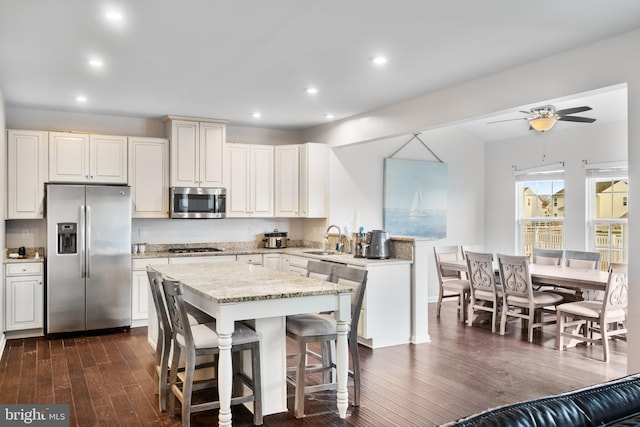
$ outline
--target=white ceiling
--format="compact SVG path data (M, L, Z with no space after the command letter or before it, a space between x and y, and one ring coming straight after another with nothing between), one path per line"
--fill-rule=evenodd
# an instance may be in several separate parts
M160 0L21 0L0 0L0 85L8 106L27 107L154 118L169 114L219 118L234 124L300 130L328 122L324 115L330 111L339 120L401 100L475 78L640 27L640 0L538 0L534 3L509 0L320 0L247 0L243 1L201 0L178 1ZM527 128L525 120L485 126L487 118L483 118L481 128L498 133L517 125ZM103 18L110 6L121 11L124 18L117 26ZM566 106L589 105L595 108L591 117L604 120L594 101L573 100ZM389 63L375 67L369 59L377 54L388 55ZM94 55L104 59L103 69L94 70L87 63ZM318 95L306 95L304 87L318 87ZM88 101L80 106L75 99L78 94L86 95ZM516 106L507 118L521 117ZM252 111L263 112L260 120L251 118Z

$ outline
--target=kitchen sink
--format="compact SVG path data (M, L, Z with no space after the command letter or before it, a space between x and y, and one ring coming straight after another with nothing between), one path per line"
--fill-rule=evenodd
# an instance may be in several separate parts
M325 251L318 250L314 251L307 251L303 253L305 253L315 255L334 255L338 254L338 252L332 251Z

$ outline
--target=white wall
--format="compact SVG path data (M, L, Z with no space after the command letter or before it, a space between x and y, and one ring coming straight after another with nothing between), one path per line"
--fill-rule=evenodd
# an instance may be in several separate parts
M449 214L447 218L447 235L445 239L435 240L433 244L463 244L467 246L483 245L484 239L484 146L482 142L454 128L449 127L435 130L419 137L448 167L447 210ZM412 134L366 143L334 148L330 160L330 210L329 223L352 228L354 210L358 211L361 225L367 230L383 228L383 185L384 179L383 166L384 158L391 156L411 139ZM415 139L393 157L395 158L437 161L427 149ZM430 268L428 291L431 300L437 297L437 279L434 268ZM435 262L430 255L425 261L431 265Z
M5 154L6 152L5 114L5 105L3 91L0 88L0 165L6 165L6 159ZM0 277L0 354L1 356L5 343L4 326L4 273ZM6 209L5 205L6 195L6 173L3 172L0 176L0 212L2 212L2 217L6 219ZM2 221L0 225L0 248L5 248L5 221ZM1 168L4 172L5 167Z
M565 169L565 228L564 245L565 249L586 250L586 196L585 181L586 177L583 161L594 163L621 161L627 160L627 122L614 124L597 126L589 125L564 131L559 126L551 132L543 134L533 134L527 137L511 140L500 141L486 144L485 153L486 170L485 187L487 206L485 247L489 252L513 254L516 250L515 243L516 236L515 217L515 178L513 166L522 169L564 161Z
M628 154L630 187L629 192L630 200L640 200L640 187L633 184L640 181L640 55L635 54L640 43L640 29L526 64L435 92L425 94L348 119L311 129L304 133L304 140L327 143L334 147L372 141L393 136L410 134L418 130L431 129L482 116L512 108L626 83L628 91ZM628 359L628 369L630 373L640 371L640 310L629 310ZM640 263L635 262L640 254L640 239L629 239L629 298L631 307L640 306ZM495 248L505 248L513 250L512 236L504 236L504 240L498 240L492 236L491 245ZM629 211L629 226L631 234L640 222L640 210ZM494 207L488 202L485 209L488 216Z

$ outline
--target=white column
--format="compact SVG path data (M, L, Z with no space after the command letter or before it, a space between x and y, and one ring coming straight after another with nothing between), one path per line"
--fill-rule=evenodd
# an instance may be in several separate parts
M430 342L430 337L428 331L428 257L432 256L432 251L433 241L415 239L413 243L413 261L411 275L411 343L416 344Z

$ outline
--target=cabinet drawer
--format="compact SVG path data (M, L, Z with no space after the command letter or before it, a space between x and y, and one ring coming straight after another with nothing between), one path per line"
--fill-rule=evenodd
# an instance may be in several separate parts
M34 275L42 274L43 270L43 263L10 263L6 265L6 276L27 275Z
M263 265L263 258L262 254L248 254L246 255L237 255L236 257L238 262L241 262L256 265Z
M142 259L132 259L132 270L146 270L146 265L165 265L169 263L168 258L146 258Z
M308 258L298 256L290 255L289 258L289 265L292 266L298 267L305 270L306 271L308 260Z

